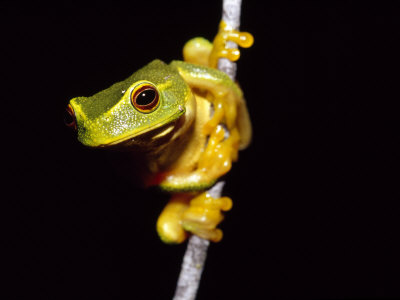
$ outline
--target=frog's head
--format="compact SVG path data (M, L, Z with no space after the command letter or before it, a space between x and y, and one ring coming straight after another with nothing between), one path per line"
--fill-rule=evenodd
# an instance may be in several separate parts
M88 146L95 147L101 147L119 144L129 144L144 135L148 136L152 133L159 135L171 131L179 119L185 112L192 97L190 89L176 70L159 60L155 60L139 70L125 80L117 83L106 89L90 97L78 97L71 100L68 106L69 119L66 124L76 129L79 141Z

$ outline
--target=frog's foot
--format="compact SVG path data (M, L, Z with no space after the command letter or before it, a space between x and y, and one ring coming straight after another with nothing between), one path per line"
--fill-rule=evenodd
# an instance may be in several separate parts
M240 56L240 51L235 48L228 48L226 44L229 41L233 42L237 44L241 47L246 48L251 47L254 41L253 37L250 33L238 31L229 26L223 21L221 21L218 33L215 38L213 42L213 48L210 54L209 61L209 66L215 68L217 67L219 58L226 58L232 61L238 60Z
M213 131L210 136L206 147L199 160L198 166L198 170L207 173L211 177L216 179L225 174L230 170L232 165L232 161L235 161L237 159L240 140L240 136L237 128L232 128L229 133L229 137L226 137L226 131L221 125L217 125Z
M231 209L232 205L231 199L227 197L215 198L211 197L208 192L204 192L191 200L189 208L185 210L182 216L182 225L184 229L202 238L216 242L220 241L223 235L222 231L215 227L224 219L222 211L227 211Z

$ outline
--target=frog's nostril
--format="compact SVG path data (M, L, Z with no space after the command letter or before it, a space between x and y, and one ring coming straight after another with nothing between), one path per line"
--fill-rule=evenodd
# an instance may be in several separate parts
M71 105L69 103L67 107L67 108L64 114L64 122L66 125L67 126L74 129L75 131L77 128L76 119L74 111Z

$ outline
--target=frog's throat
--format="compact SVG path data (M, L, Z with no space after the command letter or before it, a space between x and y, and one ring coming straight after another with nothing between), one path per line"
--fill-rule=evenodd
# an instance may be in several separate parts
M180 107L178 111L163 122L149 127L120 138L118 139L105 144L100 145L99 147L105 147L112 146L124 143L125 142L130 140L134 140L135 138L146 134L153 131L157 131L157 133L152 137L155 138L158 136L162 136L168 133L173 130L177 123L173 121L178 120L181 116L185 114L185 110L186 111L184 107ZM165 130L159 131L156 130L162 127L165 127Z

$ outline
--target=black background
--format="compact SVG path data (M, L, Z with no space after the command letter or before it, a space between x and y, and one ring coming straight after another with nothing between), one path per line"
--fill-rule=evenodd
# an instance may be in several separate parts
M254 47L242 51L237 77L245 93L254 127L254 139L251 147L244 151L226 179L224 194L233 198L234 207L221 226L225 235L223 241L210 247L198 299L379 299L400 297L399 229L398 148L397 112L394 105L399 98L392 88L395 83L394 48L397 38L398 16L390 3L371 6L359 1L243 1L241 28L255 35ZM129 176L115 167L116 154L86 149L80 145L73 134L63 123L63 112L70 97L91 95L126 77L156 57L167 62L181 58L182 45L194 35L213 39L221 14L221 3L217 1L166 1L162 3L130 1L129 5L106 3L89 6L58 2L51 5L1 4L2 100L3 193L3 253L6 290L16 297L39 296L44 299L172 299L185 245L169 246L160 242L155 230L155 222L168 197L154 190L143 191L134 187Z

